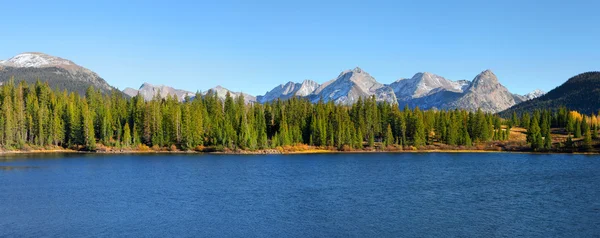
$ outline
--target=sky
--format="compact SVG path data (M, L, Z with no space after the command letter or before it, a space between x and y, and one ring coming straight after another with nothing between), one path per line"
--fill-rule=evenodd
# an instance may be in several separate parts
M360 67L382 83L390 83L400 78L408 78L419 72L430 72L452 80L472 79L481 71L491 69L511 92L524 94L538 88L547 91L557 87L571 77L583 72L600 70L600 1L479 1L351 1L304 0L296 1L58 1L5 1L1 4L0 59L6 59L23 52L41 52L71 60L96 72L110 84L121 89L128 87L138 88L142 83L163 84L192 91L204 91L217 85L255 95L263 94L277 85L290 81L299 82L307 78L321 83L336 78L342 70Z

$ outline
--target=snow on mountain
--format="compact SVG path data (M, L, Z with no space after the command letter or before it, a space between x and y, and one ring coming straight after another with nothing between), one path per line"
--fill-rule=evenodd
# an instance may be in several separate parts
M18 67L22 68L27 67L39 68L46 67L68 67L76 65L71 61L61 58L37 52L29 52L27 53L23 53L15 56L7 60L0 62L1 65L12 67Z
M536 98L537 98L544 95L545 93L545 92L539 89L537 89L529 93L524 95L524 97L527 99L525 100L530 100Z
M278 99L285 100L296 96L299 97L303 97L309 95L315 91L319 86L319 84L311 80L305 80L301 83L295 83L291 81L285 84L280 85L267 92L264 96L257 96L257 102L263 103L273 101Z
M165 98L170 95L171 96L175 96L180 101L184 101L186 97L194 97L194 93L187 91L173 88L168 86L162 85L153 85L149 83L145 83L137 90L130 88L123 89L123 93L133 97L139 94L147 101L151 100L157 95L161 97L161 98Z
M338 77L323 84L316 89L310 97L312 102L316 102L322 99L325 101L333 101L340 104L351 104L355 102L361 97L365 98L374 95L378 101L386 101L390 103L396 103L396 98L393 92L393 89L376 81L371 75L357 67L355 69L343 71Z
M311 94L320 86L317 82L310 80L304 80L300 86L300 88L294 93L298 96L307 96Z
M107 93L114 89L96 73L88 69L78 65L71 61L66 59L37 52L20 53L7 60L0 61L0 80L6 80L13 75L16 80L24 80L30 82L34 82L39 79L43 81L47 81L51 87L58 87L61 89L65 89L78 92L83 94L88 86L94 86L95 88Z
M439 89L455 92L463 92L469 82L464 80L458 81L454 81L448 80L440 76L426 72L415 74L411 79L400 79L389 85L393 88L396 97L401 101L405 101L429 95Z

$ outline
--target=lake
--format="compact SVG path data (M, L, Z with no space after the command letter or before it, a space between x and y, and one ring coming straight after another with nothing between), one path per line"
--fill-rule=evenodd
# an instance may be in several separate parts
M592 155L481 153L383 153L375 154L246 155L108 155L86 154L22 155L14 157L0 157L0 236L36 237L45 236L68 237L96 236L161 237L375 237L516 237L600 237L600 156Z

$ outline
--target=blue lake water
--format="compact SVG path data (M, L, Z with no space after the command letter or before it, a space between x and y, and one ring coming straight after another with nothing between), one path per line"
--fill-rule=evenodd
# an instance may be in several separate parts
M587 155L553 155L490 153L463 154L459 153L411 153L407 154L336 154L304 155L66 155L35 155L12 157L0 157L0 236L35 237L46 236L67 237L98 236L157 237L394 237L516 237L600 237L600 156Z

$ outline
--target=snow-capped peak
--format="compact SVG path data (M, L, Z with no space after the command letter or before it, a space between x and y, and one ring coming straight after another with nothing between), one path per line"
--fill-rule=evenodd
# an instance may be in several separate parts
M465 84L469 85L468 82L462 81L452 81L428 72L421 72L415 74L412 78L406 79L400 79L389 85L393 88L397 98L403 100L408 100L423 97L439 90L443 90L457 92L463 92L466 87Z
M528 100L530 100L544 95L545 93L545 92L539 89L537 89L523 96Z
M14 67L22 68L31 67L37 68L50 67L57 67L61 66L64 67L76 65L71 61L53 56L48 55L43 53L33 52L29 52L27 53L23 53L15 56L7 60L0 62L0 64L7 66Z

